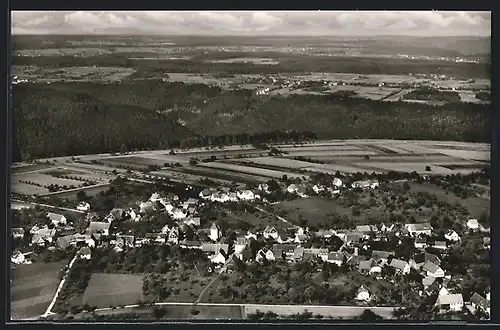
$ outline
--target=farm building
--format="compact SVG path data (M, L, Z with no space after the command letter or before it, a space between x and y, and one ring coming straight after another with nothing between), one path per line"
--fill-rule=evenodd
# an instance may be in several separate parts
M87 234L92 235L98 233L105 236L108 236L109 234L110 223L106 222L90 222L90 223L87 229Z
M405 261L396 259L392 259L389 265L390 267L395 268L396 272L400 273L404 275L409 273L410 271L410 265Z
M47 229L41 229L34 235L33 235L31 243L32 245L36 245L43 246L48 243L52 243L53 239L56 234L56 230L55 229L51 229L45 228Z
M475 292L471 297L470 300L469 300L474 311L474 312L478 310L479 309L488 314L490 314L490 303L487 299Z
M437 265L429 261L426 261L422 267L422 270L426 272L426 275L432 277L436 278L440 278L445 276L445 273L443 269L442 269Z
M436 302L436 305L440 307L441 311L442 310L461 311L463 307L463 298L462 294L449 294L445 295L439 295Z
M78 252L78 254L79 258L84 259L90 260L91 258L91 252L90 248L86 247L82 247Z
M61 225L65 225L67 224L67 220L65 216L63 215L49 212L47 215L47 216L51 222L53 224L56 226Z
M416 236L425 235L430 236L432 233L432 226L428 223L415 223L413 224L409 224L405 226L405 228L408 232L411 235L415 237Z
M89 203L83 201L81 202L77 205L77 210L86 212L90 211L91 207Z
M444 236L445 239L449 241L455 242L459 242L461 239L461 238L457 232L453 230L449 230Z
M365 302L369 301L371 297L369 291L362 285L358 290L356 296L356 300L361 301L365 301Z
M384 265L388 263L388 260L389 258L394 256L394 252L391 252L374 250L372 252L371 258L376 262L379 264Z
M479 228L479 224L477 220L478 219L471 219L469 220L468 220L467 224L467 228L469 228L471 230L478 230Z
M12 235L14 239L19 239L23 238L25 234L25 230L22 228L12 228Z

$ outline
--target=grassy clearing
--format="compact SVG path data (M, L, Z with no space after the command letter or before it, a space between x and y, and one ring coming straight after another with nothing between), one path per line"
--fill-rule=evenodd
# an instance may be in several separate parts
M434 149L435 152L438 152L451 157L472 160L478 160L489 161L491 157L490 151L483 151L461 150L439 149Z
M59 271L67 264L67 260L55 263L36 263L29 265L20 265L13 267L11 274L12 281L11 288L11 319L23 319L32 317L43 314L45 312L53 297L59 284Z
M146 157L130 156L126 156L124 157L118 157L108 158L101 160L105 163L111 164L115 164L129 166L131 165L136 166L144 166L146 167L150 165L163 166L163 164L167 161L165 161L158 159L150 158Z
M44 186L52 184L56 184L60 186L69 186L74 185L72 186L78 187L82 185L81 181L67 179L57 178L47 174L38 172L39 173L27 173L15 175L12 176L13 183L21 181L27 181Z
M106 307L123 305L136 304L140 301L145 301L142 291L142 275L107 274L97 273L92 275L87 288L83 296L83 304L87 303L91 306L95 306L98 308L106 308Z
M453 205L458 202L460 204L466 207L472 217L479 218L482 212L490 212L490 201L486 199L477 197L470 197L466 199L462 199L450 193L446 194L446 192L440 188L436 186L429 184L424 183L422 184L412 183L410 186L412 192L426 192L437 195L438 200L444 201Z
M12 191L16 193L28 195L43 194L50 192L47 188L35 186L33 185L12 181L12 183L11 187Z
M50 166L46 164L30 164L28 165L12 166L11 171L12 174L18 174L27 172L31 171L35 171L49 168Z

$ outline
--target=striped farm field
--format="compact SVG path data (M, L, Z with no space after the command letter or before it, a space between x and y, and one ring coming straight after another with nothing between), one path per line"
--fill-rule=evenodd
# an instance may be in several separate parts
M444 167L424 162L414 163L399 163L377 162L367 162L363 163L357 163L352 165L361 167L365 166L385 171L411 172L435 174L446 175L455 173L455 171ZM426 166L431 166L431 172L426 171Z
M302 151L290 151L287 156L292 157L300 156L307 157L312 157L321 156L325 157L346 156L363 156L367 155L369 156L373 155L377 155L378 153L374 151L362 150L339 150L317 151Z
M337 151L347 151L362 150L359 146L351 145L313 145L315 146L285 147L280 147L278 148L282 151L292 152L297 151L297 152L318 151L322 151L327 152L332 151L336 152Z
M451 157L464 159L489 161L490 159L490 151L481 151L461 150L439 149L434 149L434 151Z
M289 172L272 170L265 169L239 165L223 163L215 162L209 163L199 163L198 166L208 168L218 169L237 172L252 174L266 177L275 178L281 178L284 174L291 178L292 177L303 177L303 175Z

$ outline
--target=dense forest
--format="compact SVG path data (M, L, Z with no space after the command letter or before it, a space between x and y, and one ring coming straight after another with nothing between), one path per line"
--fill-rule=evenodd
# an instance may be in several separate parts
M142 81L128 84L58 83L49 85L43 84L29 84L13 86L13 161L48 157L107 152L140 149L219 144L265 143L272 140L277 141L323 138L345 139L352 138L376 138L453 140L477 142L489 142L491 133L489 106L453 102L443 106L433 106L400 102L386 102L335 96L297 95L286 97L259 97L246 90L226 91L200 84L194 85L156 81Z

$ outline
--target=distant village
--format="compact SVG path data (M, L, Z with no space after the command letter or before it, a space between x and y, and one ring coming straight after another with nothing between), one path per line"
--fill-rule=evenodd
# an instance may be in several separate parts
M462 293L447 289L447 283L453 278L441 266L440 257L424 251L428 246L445 252L463 239L453 229L447 232L444 240L435 240L433 229L429 222L404 224L388 223L377 225L359 225L354 229L321 229L314 231L294 225L288 231L268 225L262 232L239 232L234 242L227 242L224 231L215 223L200 228L202 221L199 211L201 206L212 203L267 201L266 195L270 193L268 184L262 183L255 189L214 188L201 191L198 198L180 199L177 195L155 192L147 200L126 208L114 208L103 218L96 214L88 202L82 202L77 206L78 210L84 212L88 226L83 233L77 233L63 214L47 213L49 225L42 226L34 225L27 234L22 228L12 228L13 239L20 239L29 234L31 238L31 245L51 250L78 247L78 258L92 259L92 250L98 249L101 244L111 244L116 252L121 252L128 248L137 248L147 244L174 245L184 249L197 249L206 254L214 272L234 272L239 263L284 261L291 263L319 260L342 267L347 265L365 275L379 279L385 276L384 269L390 269L394 274L407 275L413 269L423 276L422 282L424 290L417 293L421 296L429 295L434 292L439 292L436 304L443 310L459 311L466 307L473 312L479 309L490 315L489 291L485 296L475 293L468 302L464 302ZM112 223L126 220L139 222L147 215L165 211L174 221L175 225L166 225L158 232L152 232L140 237L124 232L114 232L110 230ZM389 234L399 236L399 245L407 237L414 239L414 247L420 251L407 260L397 259L393 251L371 250L368 241L386 241ZM315 194L328 192L332 197L341 194L343 190L357 188L366 190L377 189L380 183L375 180L357 181L348 186L336 177L329 186L318 184L311 185ZM334 251L322 246L304 248L305 243L316 237L328 239L337 236L343 243L339 249ZM293 183L283 187L289 193L306 199L311 187ZM250 249L251 240L260 238L272 242L272 246L261 248L255 256ZM14 251L10 262L16 264L29 263L29 252ZM361 285L355 298L362 304L372 299L371 292ZM180 239L181 235L189 226L196 232L199 239L195 241ZM469 219L466 225L470 231L488 231L475 219ZM489 249L490 243L489 237L484 239L484 246ZM368 255L363 251L372 251Z

